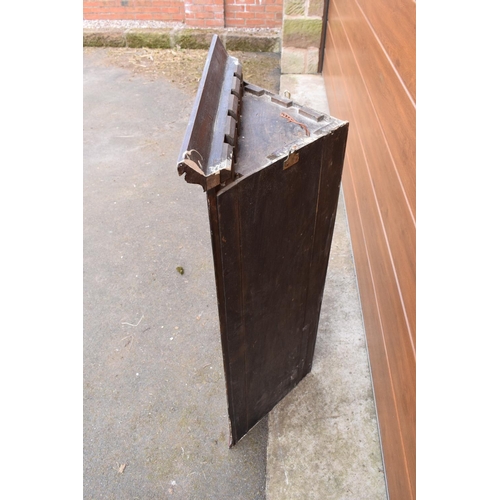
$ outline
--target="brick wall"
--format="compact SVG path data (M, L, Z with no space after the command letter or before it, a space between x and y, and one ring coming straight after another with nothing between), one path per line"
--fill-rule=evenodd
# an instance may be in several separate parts
M227 27L245 27L250 28L257 27L280 28L282 24L283 4L283 0L226 0L225 4L226 24Z
M180 0L83 0L83 16L85 20L157 20L173 22L184 22L184 1Z
M282 22L283 0L83 0L83 17L87 20L105 19L118 20L156 20L172 22L182 22L191 27L204 27L281 28Z
M224 27L224 0L185 0L184 2L185 16L185 22L187 26L198 27Z

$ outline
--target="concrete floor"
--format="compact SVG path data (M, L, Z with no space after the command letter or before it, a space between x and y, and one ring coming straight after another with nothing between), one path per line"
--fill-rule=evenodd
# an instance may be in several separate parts
M84 56L84 447L84 499L155 499L164 498L197 499L263 499L265 495L267 420L263 420L235 449L228 449L227 408L218 321L211 247L205 194L199 186L189 185L177 175L176 161L194 98L162 80L154 82L120 68L103 65L98 52ZM185 270L182 275L175 269L180 266Z
M131 499L181 498L186 499L386 499L384 478L365 338L343 200L339 205L312 373L233 449L228 449L227 410L205 193L177 176L175 164L194 98L163 80L152 81L121 68L103 65L98 52L84 55L84 499ZM317 75L282 76L281 86L300 104L328 111L322 79ZM182 265L184 275L175 269Z

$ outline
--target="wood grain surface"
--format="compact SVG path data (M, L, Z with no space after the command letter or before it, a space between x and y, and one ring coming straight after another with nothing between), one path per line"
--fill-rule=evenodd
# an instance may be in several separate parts
M415 128L416 114L415 91L415 3L410 0L399 2L395 0L330 0L323 71L331 115L350 121L350 136L347 149L343 183L368 344L389 494L391 499L415 499L416 449L415 439L416 329L415 280L416 257Z
M337 208L349 124L277 101L274 96L247 94L243 101L240 160L236 163L237 179L224 188L207 191L213 245L224 363L227 384L228 408L231 425L231 444L235 444L311 371L323 293ZM286 115L294 121L282 116L283 109L287 109ZM292 163L288 161L292 154L296 157Z

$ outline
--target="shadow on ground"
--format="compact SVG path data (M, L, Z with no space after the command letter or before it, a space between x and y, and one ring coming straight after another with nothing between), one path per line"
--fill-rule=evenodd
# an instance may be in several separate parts
M109 49L85 49L84 54L84 173L84 354L84 499L136 499L180 498L187 499L265 499L267 418L233 449L227 449L229 439L224 377L220 344L212 258L205 196L199 186L189 185L176 174L177 157L205 59L206 51L182 51L191 56L199 74L182 82L166 63L153 72L152 67L168 54L149 49L124 49L119 55ZM273 86L255 75L251 81L275 91L279 88L279 61L274 54L262 54L263 62L274 60ZM181 61L169 66L182 68ZM255 55L255 67L260 67Z

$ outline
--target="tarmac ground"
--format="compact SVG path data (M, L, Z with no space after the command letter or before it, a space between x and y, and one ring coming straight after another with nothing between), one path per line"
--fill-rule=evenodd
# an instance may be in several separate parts
M84 499L213 499L322 500L326 499L381 500L386 498L385 480L363 322L343 196L339 202L312 372L232 449L228 448L229 432L212 256L205 195L199 186L188 184L176 174L176 161L194 100L192 73L187 80L167 77L161 57L146 48L119 48L119 59L110 60L108 48L84 48L83 102L84 190ZM322 75L281 75L276 54L262 53L248 59L254 73L248 80L276 92L287 90L296 102L336 116L335 110L328 110ZM275 80L263 86L256 71L260 66ZM273 57L279 67L269 69Z
M176 172L176 161L195 95L175 87L164 79L155 80L106 63L104 49L84 53L83 97L84 195L84 499L151 499L166 498L201 499L265 499L267 419L262 420L233 450L228 448L227 408L206 200L201 187L187 184Z

